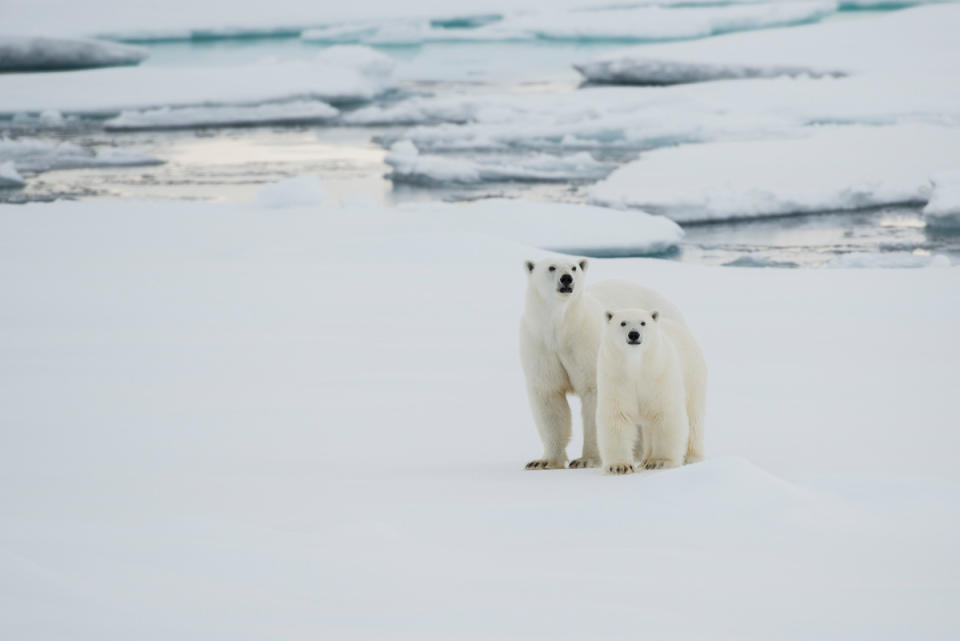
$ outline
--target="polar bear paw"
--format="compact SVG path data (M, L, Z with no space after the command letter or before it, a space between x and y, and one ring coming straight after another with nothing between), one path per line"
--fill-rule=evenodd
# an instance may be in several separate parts
M619 475L623 475L635 473L636 469L632 463L620 463L616 464L608 465L605 470L607 474Z
M599 467L600 463L598 459L586 457L580 457L569 462L569 469L576 469Z
M534 470L557 469L564 469L565 465L563 461L554 461L543 459L537 459L527 463L525 467L526 470Z
M672 468L680 466L677 462L671 459L659 458L648 458L643 461L642 464L643 469L650 470L654 470Z

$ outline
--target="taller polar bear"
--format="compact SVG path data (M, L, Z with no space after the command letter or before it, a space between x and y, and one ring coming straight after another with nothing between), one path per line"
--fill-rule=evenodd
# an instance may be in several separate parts
M567 460L566 448L571 436L571 413L566 394L577 394L581 399L584 435L582 456L570 462L570 468L597 467L600 463L596 431L597 380L596 375L597 358L604 321L604 309L639 307L659 309L664 316L683 324L683 317L675 306L657 292L623 280L607 280L585 288L584 282L588 264L587 259L567 259L557 257L524 263L528 281L520 332L520 353L532 412L544 449L543 456L528 463L526 469L548 469L565 467Z
M705 402L707 374L705 361L698 344L685 326L642 309L629 309L616 312L606 312L606 324L598 357L598 396L597 423L599 447L605 472L618 474L634 472L634 459L639 458L646 469L668 468L703 460Z

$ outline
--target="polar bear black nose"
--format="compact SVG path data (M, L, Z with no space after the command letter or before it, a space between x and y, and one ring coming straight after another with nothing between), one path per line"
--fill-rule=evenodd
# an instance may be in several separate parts
M569 285L572 281L573 280L572 276L568 274L565 274L561 276L560 281L563 285Z
M633 330L628 333L628 337L631 341L635 341L639 339L640 335L638 331L634 330Z

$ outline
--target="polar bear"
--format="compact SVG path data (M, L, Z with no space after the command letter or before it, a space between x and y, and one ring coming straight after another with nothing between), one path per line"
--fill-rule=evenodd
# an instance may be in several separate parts
M582 456L570 462L570 468L595 467L601 463L596 440L596 363L606 308L635 307L658 308L664 316L682 324L683 319L678 309L664 297L654 291L623 280L607 280L585 288L584 283L588 260L553 257L537 261L526 261L527 287L525 305L520 328L520 354L534 420L544 447L543 457L527 463L526 469L564 468L567 461L566 448L571 436L571 412L566 396L571 393L580 396L584 432Z
M704 423L707 371L703 355L695 339L685 326L664 317L661 313L638 308L605 313L606 321L598 356L597 375L597 415L598 443L604 469L608 473L625 474L634 472L634 458L640 459L645 469L669 468L702 460L704 453Z

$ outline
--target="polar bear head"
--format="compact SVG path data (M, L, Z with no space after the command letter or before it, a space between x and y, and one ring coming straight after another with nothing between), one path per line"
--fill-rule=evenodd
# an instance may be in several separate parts
M536 261L526 260L525 266L528 277L528 287L539 294L546 300L568 300L581 293L585 283L585 272L588 266L588 261L584 259L552 257Z
M615 312L609 311L605 312L606 323L605 340L609 343L626 348L642 350L658 336L659 330L659 312L640 309L628 309Z

